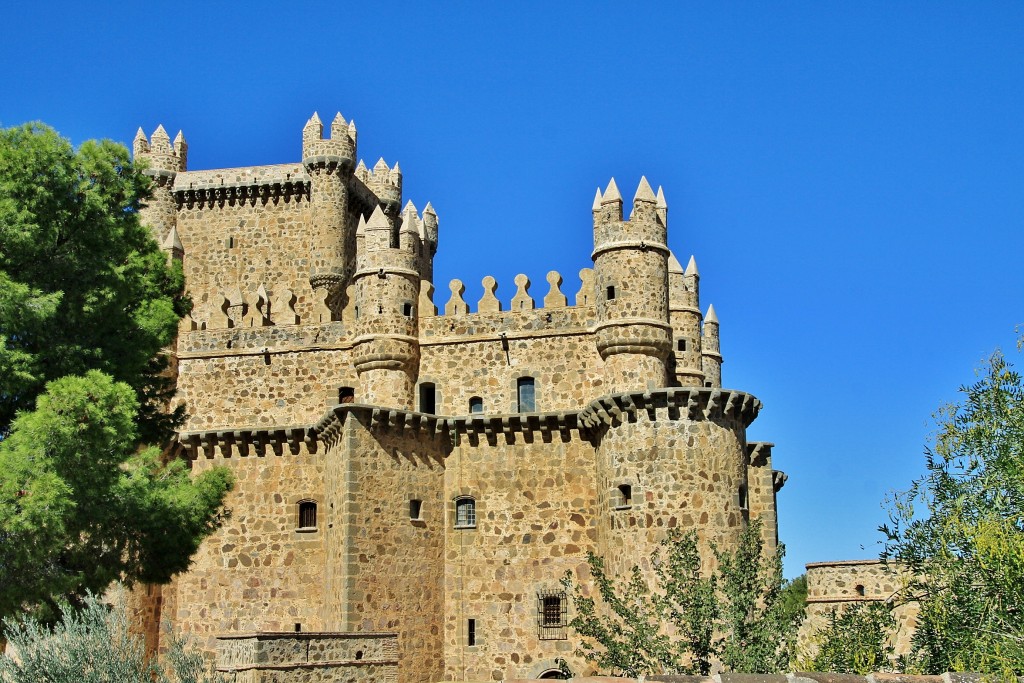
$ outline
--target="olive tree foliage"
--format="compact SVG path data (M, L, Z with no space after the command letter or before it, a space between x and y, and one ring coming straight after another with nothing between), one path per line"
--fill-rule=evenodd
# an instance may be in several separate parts
M894 656L892 637L897 627L891 604L878 602L863 602L849 604L841 608L833 608L827 613L825 626L810 637L810 644L813 654L799 659L797 665L801 670L863 675L901 668Z
M880 528L887 538L883 557L901 563L913 577L903 597L919 602L920 612L908 667L919 672L975 671L1002 676L1024 675L1024 387L1021 376L998 351L977 371L977 382L961 388L962 402L942 409L937 417L937 432L932 445L926 449L926 472L906 491L891 499L890 523Z
M86 596L79 610L63 604L60 619L52 628L35 619L5 620L4 624L9 640L9 654L0 654L0 681L7 683L187 683L226 683L226 678L210 671L208 664L197 651L191 650L181 638L171 637L167 653L159 660L146 658L143 639L130 631L128 618L123 604L105 605L90 594Z
M87 592L101 593L113 580L163 582L185 569L202 539L217 526L231 478L225 469L214 469L192 480L185 462L161 459L160 449L144 445L163 443L183 413L164 413L168 388L161 349L172 341L180 318L188 308L180 268L170 266L137 214L149 190L149 181L132 163L125 148L109 141L84 143L77 151L54 131L38 123L0 131L0 549L0 617L36 609L54 620L62 599L79 606Z
M759 520L755 520L743 531L735 551L714 549L718 569L703 573L695 531L671 530L654 559L654 585L649 584L637 565L623 581L607 576L603 559L589 553L588 564L596 594L590 597L569 572L563 581L574 602L575 614L569 625L583 638L576 653L609 673L630 677L666 673L708 675L717 661L728 671L747 673L772 673L783 671L789 663L801 614L786 609L782 594L782 549L775 555L764 555Z

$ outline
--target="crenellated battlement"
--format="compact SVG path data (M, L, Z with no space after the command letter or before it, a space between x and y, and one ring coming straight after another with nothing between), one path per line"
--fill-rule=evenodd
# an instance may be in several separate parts
M139 128L133 141L133 152L136 160L144 160L147 165L146 174L151 176L159 185L170 184L176 174L187 169L187 154L188 146L181 130L177 134L173 143L161 123L152 135L151 139L147 139L143 129Z
M383 158L380 158L371 171L361 159L355 168L354 175L376 194L380 200L385 213L396 213L400 207L402 195L402 173L397 161L393 167L389 167Z
M339 111L331 124L329 138L324 136L324 125L315 111L302 130L302 151L303 163L311 173L325 171L332 174L335 170L351 172L356 155L357 137L355 121L347 122Z

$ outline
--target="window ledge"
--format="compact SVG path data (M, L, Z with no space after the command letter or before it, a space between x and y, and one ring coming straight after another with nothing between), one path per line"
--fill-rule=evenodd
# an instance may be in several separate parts
M410 518L410 522L413 526L420 527L426 527L426 521L421 518Z
M455 525L453 529L457 530L476 529L476 525L472 525Z
M295 533L314 533L318 531L318 527L300 527L295 529Z
M614 508L612 509L616 511L627 510L632 509L633 505L620 505L612 507Z

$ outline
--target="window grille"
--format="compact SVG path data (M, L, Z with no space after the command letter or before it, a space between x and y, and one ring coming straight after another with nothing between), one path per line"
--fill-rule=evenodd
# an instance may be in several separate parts
M540 640L562 640L567 639L567 597L565 592L560 590L542 590L537 593L538 607L538 623Z
M317 525L317 506L315 502L311 501L301 501L298 509L299 517L299 529L315 529Z
M455 501L455 528L476 528L476 519L475 500L472 498L460 498Z

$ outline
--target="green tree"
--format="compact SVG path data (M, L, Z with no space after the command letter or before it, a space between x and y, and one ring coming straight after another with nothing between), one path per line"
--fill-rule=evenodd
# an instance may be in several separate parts
M828 612L826 626L811 637L814 655L801 660L797 666L808 671L828 672L865 675L872 672L887 671L893 668L894 649L890 638L897 628L891 605L878 602L849 604L840 610L833 609Z
M76 151L54 131L38 123L0 131L0 549L0 617L36 607L49 619L58 617L57 601L81 604L87 591L100 592L113 580L163 582L186 568L200 541L218 525L221 503L232 482L226 470L216 469L192 480L184 461L162 461L159 450L142 445L163 443L183 413L165 414L168 385L161 349L173 340L178 321L190 304L181 295L181 268L170 265L137 215L150 187L148 179L132 163L125 148L110 141L85 143Z
M232 482L226 468L211 469L192 480L185 461L161 462L158 448L136 449L137 433L134 422L138 405L133 390L95 370L82 377L68 377L52 382L32 412L23 412L14 422L9 436L0 442L0 542L5 550L0 557L0 614L10 615L25 605L48 605L53 617L60 597L79 605L87 592L101 592L114 580L162 583L185 569L202 539L216 527L222 499Z
M731 552L714 549L718 570L702 573L696 533L673 531L661 544L654 562L655 585L649 585L639 567L633 567L626 582L615 581L606 575L603 559L590 553L587 558L597 595L588 597L569 572L563 581L575 602L576 613L570 624L583 639L576 653L605 670L624 676L670 673L707 675L717 659L729 670L744 673L772 673L784 670L790 661L799 618L784 609L781 568L782 551L767 557L763 551L760 520L754 520L742 533L737 548Z
M170 264L139 219L138 210L149 192L150 182L132 162L125 147L110 141L86 141L77 151L53 130L39 123L0 130L0 438L7 432L18 410L30 410L48 381L97 369L133 388L141 406L139 429L145 441L156 443L166 438L176 416L163 413L166 380L160 375L165 366L159 351L173 340L180 317L189 309L189 302L181 296L183 279L179 265Z
M807 578L805 573L792 580L785 583L782 588L782 595L783 609L788 619L799 623L803 621L806 608L807 590Z
M188 648L180 638L170 638L171 644L163 661L146 660L142 638L130 632L128 619L123 605L106 606L91 595L87 595L80 610L64 605L58 622L51 628L35 619L5 620L5 625L15 657L0 653L0 679L6 683L81 683L85 681L103 683L224 683L226 679L211 672L200 654Z
M881 527L887 538L884 557L903 564L913 576L904 598L919 602L918 628L912 640L911 667L925 673L965 670L1005 676L1024 674L1024 494L1024 388L1021 377L998 351L979 369L976 383L961 388L963 402L940 410L934 444L926 450L926 473L891 502L891 524Z

